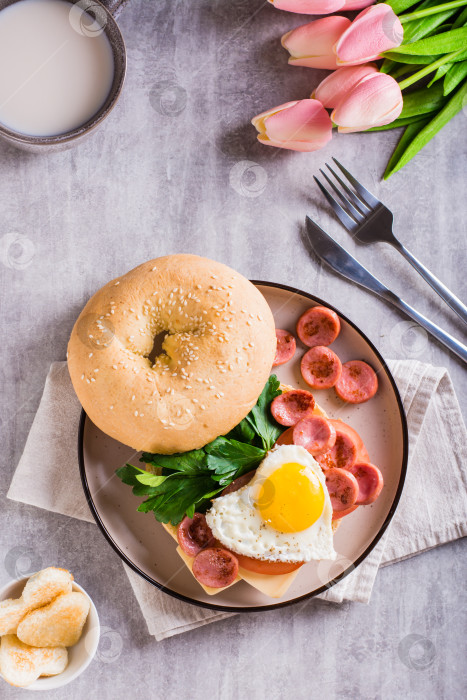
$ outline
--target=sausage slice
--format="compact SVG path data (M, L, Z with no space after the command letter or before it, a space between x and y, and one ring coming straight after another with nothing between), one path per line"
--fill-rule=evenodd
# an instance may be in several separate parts
M303 356L301 360L301 373L304 381L314 389L325 389L333 387L340 378L342 370L342 365L338 356L331 350L324 346L316 346L307 351Z
M356 463L357 457L357 448L351 437L346 433L336 430L336 438L334 446L329 450L321 455L317 455L316 459L323 469L330 469L334 468L349 469Z
M273 367L287 363L294 355L296 350L296 341L294 336L286 330L276 329L277 348L275 358L273 362Z
M233 481L220 493L220 496L224 496L234 492L238 490L250 482L253 477L255 473L255 470L247 473L239 477Z
M296 328L297 334L301 341L308 347L323 346L330 345L337 337L340 331L340 321L338 316L334 311L322 306L317 306L311 308L302 315L299 320Z
M198 581L204 585L214 588L222 588L233 583L237 577L239 564L237 558L230 551L217 547L210 547L199 552L193 560L192 569L193 574Z
M357 481L353 474L346 470L337 468L333 468L325 471L326 484L330 497L332 507L335 512L346 510L355 505L359 493L359 489Z
M378 380L375 371L365 362L358 360L353 360L343 364L341 375L335 385L335 390L338 396L344 401L355 404L366 402L376 394L378 387Z
M338 520L355 511L359 506L356 504L349 508L341 511L334 511L332 515L332 519L333 521Z
M303 418L311 417L315 404L314 396L310 392L303 390L289 390L273 399L270 409L273 416L278 423L285 426L290 426L294 425Z
M336 439L336 431L333 425L323 417L313 416L311 418L303 419L298 422L293 429L293 443L304 447L314 456L325 453L334 446Z
M383 476L378 468L374 464L358 462L348 470L355 476L358 483L359 493L356 503L360 505L367 505L373 503L378 497L384 484Z
M185 516L178 526L177 533L177 539L182 550L189 556L196 556L201 550L214 544L215 540L211 530L207 522L204 514L200 513L194 513L193 519Z

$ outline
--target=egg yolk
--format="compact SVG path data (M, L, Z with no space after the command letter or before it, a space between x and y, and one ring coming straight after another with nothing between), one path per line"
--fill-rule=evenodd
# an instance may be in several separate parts
M273 528L281 532L297 532L305 530L315 523L321 515L324 509L325 497L323 487L317 476L313 473L305 470L304 466L298 463L287 463L279 467L262 482L255 501L256 506L260 512L262 519Z

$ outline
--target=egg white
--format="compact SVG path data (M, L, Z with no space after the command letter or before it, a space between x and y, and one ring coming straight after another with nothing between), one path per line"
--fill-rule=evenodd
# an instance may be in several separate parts
M269 452L258 468L251 482L237 491L215 499L206 514L206 519L215 537L226 547L236 553L268 561L297 562L326 559L334 560L337 556L333 546L332 519L332 508L323 473L320 466L304 447L292 445L281 445ZM305 473L314 474L322 484L325 500L322 514L312 526L299 532L285 533L276 530L263 520L258 509L253 506L262 481L284 464L297 463L303 466Z

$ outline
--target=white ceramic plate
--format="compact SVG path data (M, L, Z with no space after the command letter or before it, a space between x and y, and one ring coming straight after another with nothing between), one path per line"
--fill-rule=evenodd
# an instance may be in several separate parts
M384 476L384 489L374 504L360 508L344 518L334 538L335 548L339 555L336 562L312 562L302 567L293 584L282 598L275 600L261 594L243 581L214 596L207 596L180 559L173 540L151 514L139 513L136 509L140 501L115 474L115 470L129 461L137 465L140 455L101 432L83 413L79 434L79 457L82 482L92 512L105 537L122 559L133 569L147 580L167 593L191 603L214 609L241 612L265 610L291 604L323 592L355 568L371 551L384 532L394 513L402 491L407 466L408 444L406 420L396 385L382 357L371 343L355 325L334 309L340 315L342 330L332 347L342 360L359 359L367 361L378 374L379 388L375 397L367 403L359 405L345 404L336 397L333 390L313 392L317 401L331 417L341 419L351 425L363 438L372 462L379 466ZM331 306L311 295L292 288L265 282L255 282L272 309L277 327L294 332L297 320L306 309L317 304ZM306 349L298 341L297 354L288 364L274 368L281 382L307 389L300 375L300 358Z

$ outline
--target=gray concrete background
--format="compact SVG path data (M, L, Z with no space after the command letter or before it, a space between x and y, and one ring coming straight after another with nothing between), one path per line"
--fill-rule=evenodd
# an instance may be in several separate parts
M0 585L28 563L21 552L32 551L32 566L57 562L70 569L93 597L105 629L96 660L76 682L49 696L58 699L149 697L154 698L349 698L461 698L466 696L465 645L465 545L458 541L379 572L370 605L349 604L333 607L317 601L275 612L237 617L158 643L149 635L120 563L95 526L5 500L5 495L35 413L50 362L63 358L73 322L87 298L105 282L149 258L168 253L188 251L216 258L240 270L245 276L296 285L327 300L356 322L387 358L414 357L448 368L465 407L465 377L461 363L412 327L397 311L325 270L305 252L300 234L307 212L406 300L456 336L463 337L455 317L395 251L382 244L367 248L355 244L322 204L311 177L332 155L340 159L394 210L398 235L455 293L467 298L465 200L467 111L462 113L401 172L383 184L380 176L398 138L398 133L335 136L325 150L312 154L284 152L257 144L249 119L259 112L290 99L307 97L320 78L320 72L288 66L278 37L307 18L277 11L260 0L132 0L119 19L128 47L128 78L121 101L101 130L80 147L61 154L34 157L0 144L0 258L2 363L1 434ZM0 697L13 698L21 692L1 684Z

